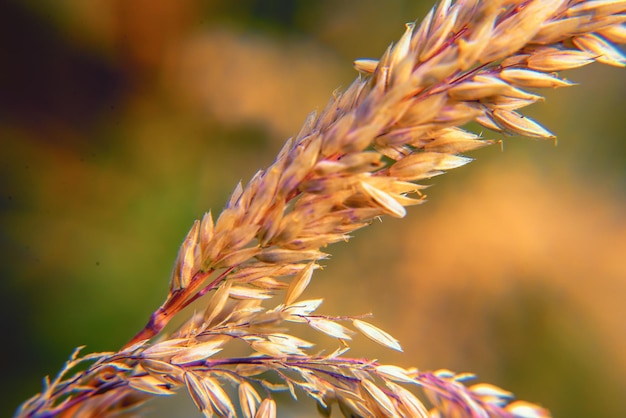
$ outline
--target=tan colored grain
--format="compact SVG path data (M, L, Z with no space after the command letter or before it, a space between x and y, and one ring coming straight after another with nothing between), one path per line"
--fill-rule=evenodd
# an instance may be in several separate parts
M460 0L439 2L420 24L408 24L398 43L389 47L379 60L359 59L354 65L361 74L343 93L335 93L322 113L309 115L298 134L286 142L272 165L257 172L247 185L238 184L215 223L211 211L193 225L180 248L165 301L152 315L147 325L117 353L101 353L80 358L77 351L54 380L46 380L43 391L22 405L16 417L64 415L101 416L122 414L124 408L141 403L149 395L168 395L183 385L202 414L232 417L236 408L222 385L238 385L243 416L276 417L276 402L268 396L261 401L256 386L268 393L287 389L294 397L300 391L315 399L325 414L336 402L343 414L363 416L508 416L550 416L545 409L521 401L511 402L511 393L487 384L464 386L470 376L449 371L422 372L367 360L343 357L354 331L341 323L345 321L379 344L401 351L399 342L386 332L358 317L335 317L316 313L322 299L299 300L326 253L320 250L332 243L349 239L349 234L382 215L405 217L406 206L423 203L422 185L413 183L462 166L472 160L460 154L495 142L460 128L471 121L499 133L551 138L555 135L517 110L542 99L540 95L522 90L572 86L555 72L598 62L624 67L625 57L613 43L626 42L625 1ZM292 323L304 324L335 339L338 347L328 355L311 354L313 344L291 334ZM193 302L204 304L200 313L194 314L175 332L164 334L165 326ZM420 385L434 407L428 413L420 400L397 382ZM233 339L248 345L249 357L229 358L227 350ZM286 289L284 303L272 306L262 303ZM83 361L92 363L74 376L68 374ZM115 389L101 389L116 381Z

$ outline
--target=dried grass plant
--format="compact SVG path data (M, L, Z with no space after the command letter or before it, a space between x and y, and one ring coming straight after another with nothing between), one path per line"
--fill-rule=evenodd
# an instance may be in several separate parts
M550 412L538 406L513 399L512 393L486 383L465 385L474 375L441 370L430 372L346 356L355 330L383 346L402 351L399 341L363 318L318 313L322 300L301 297L325 254L321 249L332 243L349 240L349 234L383 215L404 218L407 206L424 203L423 186L416 183L471 162L463 153L497 142L461 128L472 121L498 133L553 139L553 133L516 111L543 98L527 90L571 86L556 73L597 61L623 67L626 61L614 44L626 43L626 1L461 0L440 2L419 25L409 23L403 36L377 60L359 60L354 63L360 75L344 93L336 92L322 113L309 115L298 135L288 140L270 167L257 172L245 187L239 184L215 222L211 211L194 224L181 246L164 303L152 314L146 326L119 351L81 355L79 347L54 379L45 378L43 391L24 403L15 415L19 417L79 416L92 417L137 414L139 405L154 396L172 395L184 387L202 414L212 416L276 417L275 391L288 390L295 397L302 392L316 400L320 414L329 416L335 406L346 416L463 417L546 417ZM292 334L299 323L338 340L327 352ZM171 332L166 326L193 302L197 310L177 329ZM249 354L232 358L228 350L239 343Z

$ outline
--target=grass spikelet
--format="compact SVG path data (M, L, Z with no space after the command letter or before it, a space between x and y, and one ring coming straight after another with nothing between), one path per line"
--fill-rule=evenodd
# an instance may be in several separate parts
M335 242L348 240L351 233L381 216L406 217L406 207L424 202L423 185L415 182L461 167L473 159L460 154L498 142L466 130L465 124L476 122L492 131L538 138L555 138L553 133L519 111L542 98L536 90L574 85L557 72L597 62L624 67L626 59L616 44L625 42L624 1L534 0L445 0L436 5L419 24L408 24L399 41L388 48L380 59L358 59L354 64L360 75L345 91L336 93L322 112L309 115L298 135L287 141L270 166L258 171L247 184L238 184L215 222L210 211L192 225L180 248L164 302L150 316L146 325L117 352L80 356L77 350L56 378L45 381L43 391L22 404L15 417L88 416L120 416L152 396L169 395L183 387L203 416L232 417L237 409L246 417L275 417L278 409L271 393L288 389L294 398L302 392L316 400L320 411L328 417L334 404L346 416L412 416L549 417L547 409L522 401L512 401L512 393L489 384L464 385L471 376L444 370L432 372L379 364L374 360L345 357L354 331L341 323L349 322L368 338L388 348L403 351L398 341L385 331L357 317L318 315L321 299L300 300L320 263L329 255L321 250ZM313 343L293 335L295 327L304 325L336 339L334 347L312 353ZM408 387L419 386L430 402L428 407ZM231 342L248 350L245 355L230 356ZM164 331L174 317L184 324L174 332ZM235 385L239 409L223 386ZM192 303L201 308L187 318L180 318ZM283 303L273 301L284 292Z
M375 326L364 321L358 319L353 321L353 325L367 337L373 341L377 343L397 351L403 351L401 347L399 342L389 334Z

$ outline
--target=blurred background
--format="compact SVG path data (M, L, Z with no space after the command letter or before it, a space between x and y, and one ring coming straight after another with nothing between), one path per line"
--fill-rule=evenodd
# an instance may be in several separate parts
M334 89L347 86L356 76L351 63L358 57L377 57L404 31L403 23L425 15L432 2L409 0L238 1L184 0L157 3L147 0L11 0L0 3L0 313L3 339L0 356L0 416L10 416L21 402L40 391L43 375L55 375L76 345L87 345L86 352L117 350L145 324L149 314L162 302L178 246L194 220L210 208L219 213L235 184L270 164L285 139L296 133L308 112L323 107ZM581 86L546 92L547 100L526 110L559 136L559 145L518 138L471 154L478 161L431 181L428 204L410 209L406 220L385 219L357 233L351 242L330 247L331 256L304 296L326 298L321 313L354 315L373 311L373 322L401 340L405 354L395 353L356 337L352 354L424 369L446 368L474 372L486 381L514 391L518 397L544 405L561 417L626 417L626 302L626 76L624 70L597 65L564 74ZM199 416L186 394L156 401L145 416ZM280 416L316 416L312 404L300 409L288 401Z

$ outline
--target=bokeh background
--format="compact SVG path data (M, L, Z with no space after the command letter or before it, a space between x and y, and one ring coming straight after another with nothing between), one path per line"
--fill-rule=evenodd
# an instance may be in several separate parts
M293 1L135 0L11 0L0 3L0 316L2 320L0 416L10 416L21 402L40 390L42 376L56 373L75 346L86 345L88 351L116 350L135 334L163 299L178 246L193 221L210 208L218 212L237 182L269 164L285 139L294 134L309 111L323 107L334 89L347 86L356 75L350 63L357 57L378 57L387 45L401 35L404 23L424 15L432 2L404 0ZM358 337L352 354L426 369L447 368L478 373L481 379L514 391L521 398L543 404L559 417L626 417L626 140L626 72L596 65L565 74L581 86L546 93L547 100L526 111L559 135L559 145L517 138L472 154L478 161L433 180L428 204L410 209L406 220L387 219L357 233L352 242L331 247L332 256L305 295L327 299L321 311L336 314L375 313L374 322L401 340L406 353L396 354ZM183 393L175 399L157 400L146 416L200 416ZM302 409L287 402L281 416L316 416L311 403Z

